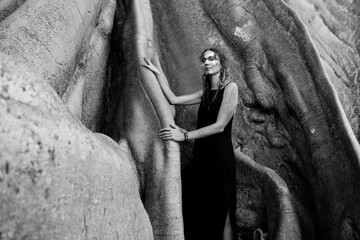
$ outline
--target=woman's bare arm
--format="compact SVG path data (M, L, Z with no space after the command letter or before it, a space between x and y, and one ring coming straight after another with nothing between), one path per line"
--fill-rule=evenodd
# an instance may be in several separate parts
M158 81L165 96L170 104L175 105L191 105L200 103L202 98L203 90L199 90L191 94L176 96L170 88L165 79L166 79L164 75L162 74L158 74L160 75L155 74L156 77Z
M144 58L146 65L142 65L154 73L165 96L170 104L175 105L188 105L197 104L201 102L202 92L204 91L200 90L191 94L179 96L176 96L170 88L167 82L165 75L160 72L150 61Z

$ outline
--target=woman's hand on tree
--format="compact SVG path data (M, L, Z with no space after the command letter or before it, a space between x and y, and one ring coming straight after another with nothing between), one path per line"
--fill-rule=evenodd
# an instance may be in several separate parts
M152 63L148 58L147 60L144 56L144 61L146 62L142 64L142 66L148 69L154 73L156 75L160 75L160 73L157 67L154 65Z
M169 125L173 128L177 128L181 131L180 132L184 134L186 132L187 132L185 129L181 128L178 126L174 124L171 124Z
M170 128L165 128L161 129L159 133L159 137L163 140L172 140L178 142L185 141L185 137L183 132L180 129L180 128L171 124L170 123Z

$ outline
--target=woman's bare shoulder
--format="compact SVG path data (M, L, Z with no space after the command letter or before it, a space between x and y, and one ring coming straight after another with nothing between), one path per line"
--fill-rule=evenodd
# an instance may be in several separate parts
M237 84L235 82L231 82L229 83L224 87L225 89L223 90L228 91L232 92L230 91L235 91L235 90L237 91L238 89Z

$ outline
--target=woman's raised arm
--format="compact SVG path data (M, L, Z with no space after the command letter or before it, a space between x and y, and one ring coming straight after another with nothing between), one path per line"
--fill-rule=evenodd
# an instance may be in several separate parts
M145 58L144 57L145 64L141 65L144 67L148 69L153 72L156 77L165 96L170 104L175 105L188 105L197 104L201 102L201 99L203 91L204 90L200 90L191 94L186 95L176 96L170 88L166 80L166 79L165 75L160 72L151 62L151 61Z

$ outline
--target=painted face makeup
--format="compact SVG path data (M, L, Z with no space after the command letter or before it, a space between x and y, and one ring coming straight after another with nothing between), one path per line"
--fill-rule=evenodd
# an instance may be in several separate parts
M220 61L216 55L215 52L208 50L210 51L206 51L203 55L203 57L201 60L203 69L205 74L213 75L218 73L219 71L220 73L221 66Z

